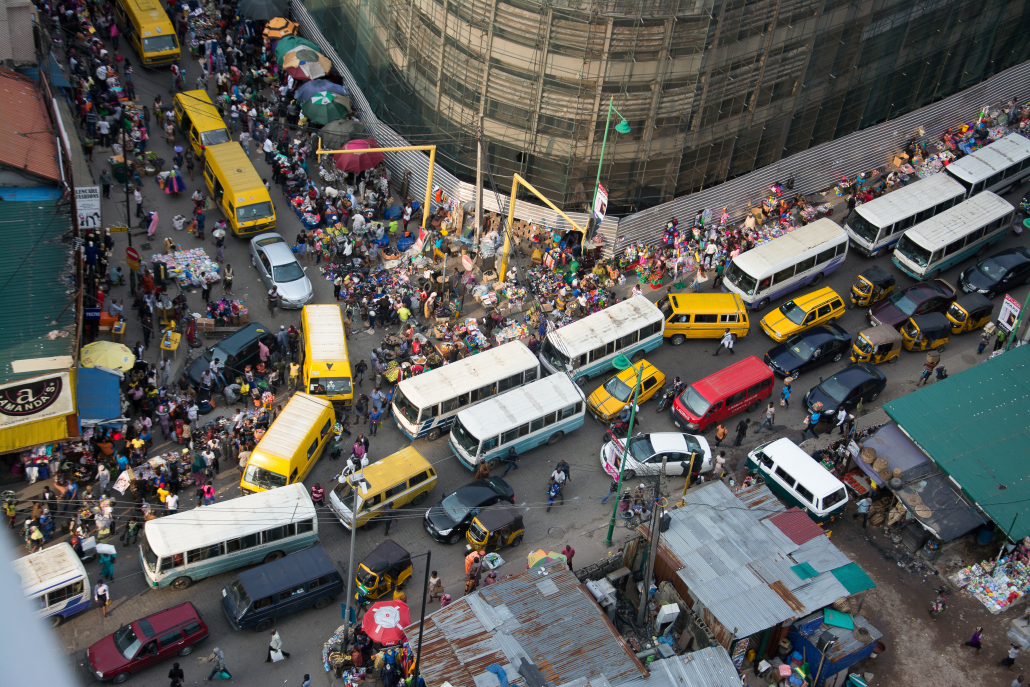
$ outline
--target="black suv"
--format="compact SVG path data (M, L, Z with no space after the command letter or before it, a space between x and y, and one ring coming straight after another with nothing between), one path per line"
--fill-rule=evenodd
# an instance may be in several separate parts
M261 341L273 351L277 345L275 335L266 327L259 323L250 323L217 344L209 348L187 368L187 376L193 386L199 387L203 373L210 367L210 362L217 357L223 366L223 373L228 383L238 376L242 376L246 365L256 365L259 360L258 342Z

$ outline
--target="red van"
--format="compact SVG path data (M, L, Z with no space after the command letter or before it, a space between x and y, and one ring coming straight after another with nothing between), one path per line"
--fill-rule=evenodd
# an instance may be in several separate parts
M132 674L175 656L188 656L193 650L195 644L208 636L210 631L191 602L167 609L130 623L90 646L86 653L86 664L93 675L101 681L112 681L117 684L125 682Z
M763 400L772 396L774 376L769 366L756 356L750 356L689 386L674 402L672 417L676 426L691 432L703 432L709 427L744 410L753 411Z

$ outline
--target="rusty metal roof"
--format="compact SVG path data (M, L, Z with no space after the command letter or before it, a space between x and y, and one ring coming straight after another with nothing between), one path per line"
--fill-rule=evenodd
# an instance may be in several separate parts
M488 666L497 663L504 668L511 684L524 686L525 682L517 672L522 660L534 662L545 678L556 685L582 678L596 684L603 678L613 683L648 675L646 670L573 573L558 563L518 574L513 578L481 589L427 616L424 627L421 671L429 687L438 687L447 681L454 687L479 687L490 682L484 675ZM405 630L409 637L418 636L416 623Z
M30 78L0 67L0 119L6 123L0 129L0 164L18 170L23 170L33 175L54 181L60 181L61 173L57 158L58 153L52 126L42 100L42 96Z
M785 534L796 544L800 545L812 539L825 533L809 516L806 512L796 507L787 511L771 516L767 520Z
M786 511L786 507L772 492L765 484L757 484L734 492L738 499L755 512L759 519L765 519Z

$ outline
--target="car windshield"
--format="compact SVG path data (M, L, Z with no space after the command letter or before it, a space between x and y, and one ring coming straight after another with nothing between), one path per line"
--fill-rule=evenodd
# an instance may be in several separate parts
M896 251L900 253L921 267L926 267L930 258L931 252L930 250L921 246L914 241L906 234L900 240L897 245Z
M799 325L803 322L806 315L806 311L796 305L794 301L792 300L780 306L779 310L785 317L795 324Z
M465 517L471 508L470 506L462 502L457 492L449 495L442 500L440 506L444 513L455 523L461 522Z
M378 586L378 576L364 565L359 565L357 576L359 584L368 589L372 589Z
M634 389L616 376L609 379L603 386L604 390L618 401L624 403L628 401L633 390Z
M274 213L271 201L266 201L244 206L237 207L237 222L244 222L257 221L272 217Z
M287 485L287 477L258 466L251 462L247 466L244 476L244 481L252 485L265 490L270 490Z
M201 132L200 136L201 142L204 146L212 146L231 141L227 129L216 129L211 131Z
M451 430L451 436L459 446L472 456L476 456L478 452L479 439L474 436L464 427L459 418L453 424Z
M412 424L418 422L419 409L412 404L404 395L399 386L395 391L393 402L393 408Z
M755 278L747 274L737 266L736 262L731 262L730 266L726 273L726 279L732 284L738 288L747 295L754 295L757 282Z
M333 490L334 495L335 494L342 504L349 507L350 501L353 497L353 488L349 481L345 480L339 482Z
M836 376L832 376L819 385L822 392L834 401L838 403L842 402L850 391L850 387L843 384Z
M251 606L251 599L239 579L236 579L228 585L227 594L235 609L235 618L240 619Z
M281 265L276 265L272 267L272 277L274 282L278 284L287 283L298 280L304 277L304 273L303 269L298 262L294 261Z
M977 265L977 268L986 276L993 281L999 281L1005 276L1007 269L994 258L988 258Z
M879 227L870 222L860 214L862 210L856 210L849 218L846 226L868 242L874 242L879 232Z
M856 340L855 343L856 348L862 353L867 354L872 350L872 344L865 336L859 335Z
M859 293L864 294L870 293L872 288L872 284L868 281L860 277L861 278L857 278L852 288Z
M695 416L700 418L709 410L711 403L691 386L686 389L680 397L680 402Z
M795 335L786 342L788 349L792 354L803 361L809 360L812 356L814 349L802 335Z
M629 442L630 448L630 454L633 459L639 463L646 462L654 453L654 448L648 436L631 438Z
M117 650L127 659L132 659L135 655L141 645L141 641L137 637L131 625L127 625L116 631L113 635L113 639Z
M890 297L890 302L901 312L906 316L911 316L918 305L918 303L909 297L907 292L901 292Z
M314 395L338 395L351 393L351 379L347 377L336 378L330 377L311 378L308 393Z
M162 36L146 37L142 39L143 49L145 54L175 50L179 47L174 35L163 35Z
M142 538L141 548L143 559L145 563L151 572L157 572L158 558L151 548L145 532L144 530Z

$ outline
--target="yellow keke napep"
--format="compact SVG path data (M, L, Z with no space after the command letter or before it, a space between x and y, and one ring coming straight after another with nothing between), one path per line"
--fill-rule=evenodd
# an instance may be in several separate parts
M469 547L477 551L498 550L505 546L518 546L522 540L525 532L522 513L510 503L502 502L483 509L474 516L466 535Z
M352 377L344 328L339 306L332 304L319 305L305 305L302 311L301 322L302 333L301 366L303 380L307 393L328 399L334 406L351 407L353 399Z
M664 337L673 345L679 345L689 338L721 338L727 329L738 338L746 336L749 332L749 322L745 305L739 294L723 293L676 293L665 296L656 303L665 317Z
M201 89L177 93L173 99L173 107L177 126L189 140L194 152L198 158L202 157L206 147L231 142L231 136L220 114L206 92Z
M984 295L977 293L969 293L952 303L945 314L948 320L952 323L951 330L952 334L960 334L978 329L990 322L993 315L994 304Z
M276 223L275 210L268 191L243 148L236 141L205 147L203 159L204 177L213 201L222 211L235 235L241 236L274 230Z
M414 448L410 446L365 467L359 475L350 474L342 478L329 494L329 506L340 521L348 530L356 523L353 514L355 495L353 485L359 484L356 525L368 529L375 528L386 504L396 509L409 503L417 506L424 502L429 492L437 485L437 474L428 461Z
M911 351L921 351L929 349L935 349L939 352L943 352L950 339L952 323L943 313L929 313L910 317L901 328L904 349Z
M156 0L116 0L115 17L120 32L134 47L144 67L152 67L176 63L180 58L180 46L173 26L161 4Z
M331 403L327 400L296 392L269 428L251 454L240 482L241 490L245 495L273 489L302 481L308 474L330 441L335 417Z
M880 325L864 330L857 335L852 348L851 359L853 363L867 362L875 364L896 362L900 356L903 340L902 336L895 328L890 326Z

